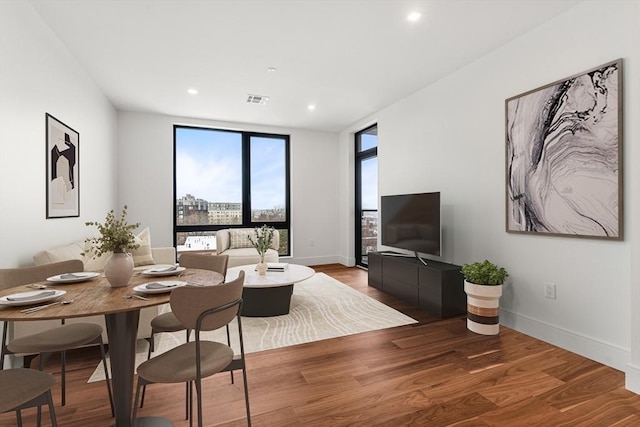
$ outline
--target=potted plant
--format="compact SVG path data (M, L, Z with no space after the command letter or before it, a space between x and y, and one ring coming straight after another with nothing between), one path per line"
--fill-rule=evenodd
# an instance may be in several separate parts
M249 233L248 239L257 251L259 256L259 262L256 267L258 274L262 276L266 274L267 269L267 265L264 261L264 257L267 251L270 247L273 241L274 231L274 227L268 227L265 223L262 227L254 229L253 236Z
M480 262L476 262L462 265L462 273L464 277L464 289L467 294L467 328L472 331L480 334L489 335L495 335L499 333L499 299L502 294L502 285L508 276L508 272L503 268L487 260Z
M126 223L127 206L125 205L119 219L115 217L113 209L108 213L104 224L97 222L86 222L86 226L96 226L101 236L85 239L85 242L91 245L93 255L100 256L107 254L111 254L105 264L104 270L105 276L112 287L119 287L127 285L133 273L134 264L133 259L129 251L136 249L140 246L135 241L135 237L132 231L140 226L140 223L130 224Z

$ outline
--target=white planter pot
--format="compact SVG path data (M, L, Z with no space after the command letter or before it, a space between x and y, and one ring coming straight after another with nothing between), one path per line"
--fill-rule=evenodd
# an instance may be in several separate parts
M485 335L495 335L499 333L499 299L502 294L502 285L478 285L464 280L464 288L467 295L467 328L474 332Z
M133 274L134 264L132 256L127 253L113 253L106 262L104 268L105 276L112 287L123 287L128 285L129 281Z

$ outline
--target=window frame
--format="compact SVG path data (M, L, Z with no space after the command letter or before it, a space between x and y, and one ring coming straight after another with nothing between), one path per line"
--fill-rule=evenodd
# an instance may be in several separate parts
M290 196L291 192L290 153L290 135L284 134L276 134L248 131L223 129L210 127L173 124L173 244L177 249L177 234L184 232L214 232L222 229L243 228L252 228L259 227L265 224L279 230L286 230L286 253L280 253L280 256L291 256L291 203ZM241 134L242 168L242 224L236 224L177 225L177 219L178 210L177 203L177 186L176 181L177 167L176 163L177 153L177 135L178 129L187 129L208 130L218 132L228 132ZM285 221L256 222L252 221L251 190L251 138L283 139L285 155ZM284 233L280 233L281 243Z

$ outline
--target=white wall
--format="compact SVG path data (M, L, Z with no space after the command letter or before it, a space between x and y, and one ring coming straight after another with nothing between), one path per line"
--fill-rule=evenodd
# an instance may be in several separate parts
M511 275L501 302L501 323L627 372L627 385L639 392L632 384L638 377L638 315L630 313L640 311L638 261L640 202L640 160L638 107L640 96L638 85L640 52L638 32L640 13L637 1L587 1L440 81L346 129L340 136L342 157L352 159L353 132L363 129L365 123L377 122L379 134L379 191L381 195L425 191L442 191L444 217L444 261L460 264L487 258L507 268ZM624 58L624 159L626 238L621 242L509 234L505 232L505 195L504 100L510 97L594 67L620 57ZM342 189L341 227L346 229L353 209L352 187ZM545 281L557 284L557 300L544 299L543 288ZM346 236L341 243L342 257L348 259L353 257L352 244L345 244Z
M1 1L0 6L0 242L0 268L22 266L32 264L32 255L37 251L84 238L89 232L84 222L96 219L102 221L115 200L115 110L92 81L27 2L13 2ZM80 218L46 219L45 185L46 181L45 113L49 113L78 132L80 137L79 153Z
M173 246L173 125L177 124L241 130L290 135L291 174L292 244L292 262L309 265L338 262L338 208L338 134L331 133L213 121L128 112L119 112L118 117L118 205L128 204L130 220L142 223L142 227L150 226L153 246Z

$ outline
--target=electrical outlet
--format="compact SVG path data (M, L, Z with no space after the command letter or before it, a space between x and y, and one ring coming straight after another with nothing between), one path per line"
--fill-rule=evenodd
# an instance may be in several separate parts
M312 239L311 238L309 246L312 247L316 246L315 245L315 241Z
M544 292L545 297L549 299L556 299L556 285L552 283L545 283Z

